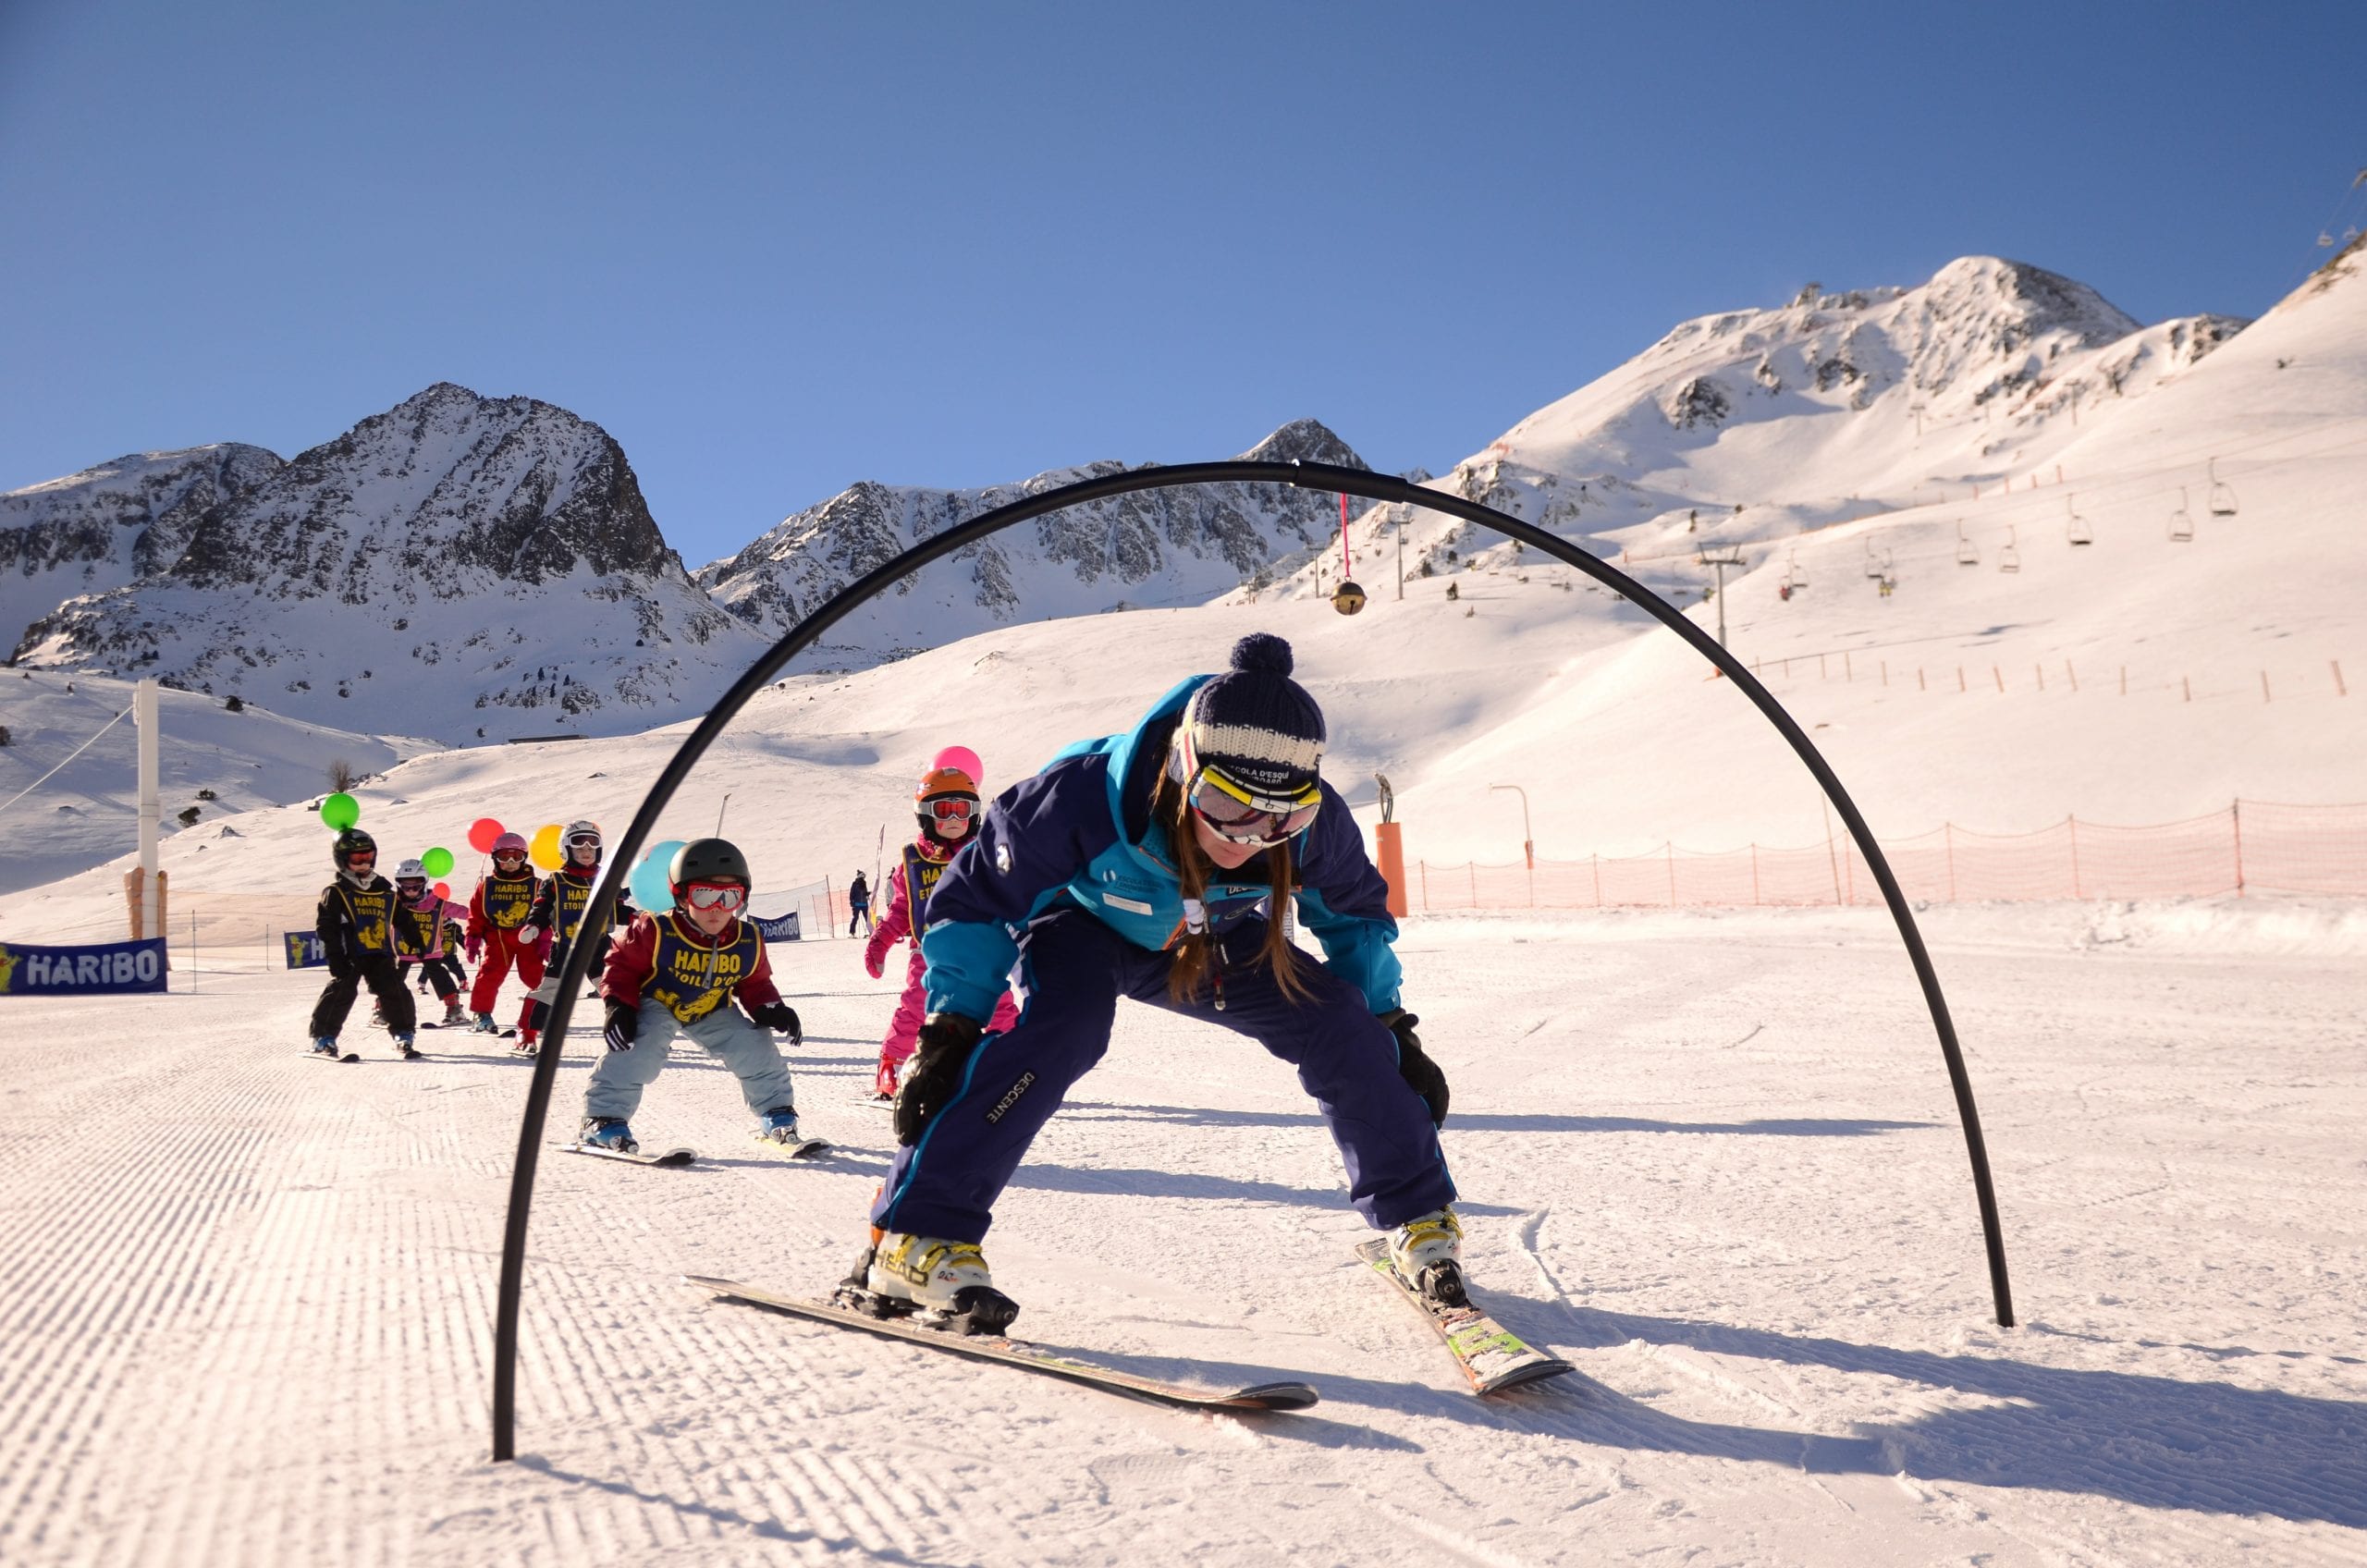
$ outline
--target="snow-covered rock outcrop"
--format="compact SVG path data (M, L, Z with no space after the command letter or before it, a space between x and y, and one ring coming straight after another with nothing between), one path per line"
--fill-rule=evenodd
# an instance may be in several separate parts
M0 495L0 628L12 646L27 627L71 596L100 594L166 571L179 559L198 521L208 510L254 488L283 466L280 458L258 447L220 444L177 451L132 454L43 484Z

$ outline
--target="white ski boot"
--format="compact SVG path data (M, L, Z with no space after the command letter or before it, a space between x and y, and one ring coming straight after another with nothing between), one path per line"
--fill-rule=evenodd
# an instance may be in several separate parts
M1428 1300L1453 1306L1468 1305L1458 1261L1461 1227L1451 1207L1444 1207L1398 1225L1389 1235L1389 1254L1392 1267L1402 1280Z
M883 1234L875 1244L865 1274L865 1288L895 1311L899 1303L939 1316L946 1325L965 1333L1001 1334L1018 1314L1018 1305L994 1288L988 1266L976 1243L898 1233Z

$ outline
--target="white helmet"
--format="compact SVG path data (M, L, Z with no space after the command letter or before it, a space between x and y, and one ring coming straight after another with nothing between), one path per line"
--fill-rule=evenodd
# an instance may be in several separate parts
M424 881L428 876L422 860L414 858L402 861L396 870L395 878L398 882L414 879Z
M579 839L588 838L596 844L604 841L604 836L597 823L585 819L580 819L567 825L562 834L562 845L572 846Z

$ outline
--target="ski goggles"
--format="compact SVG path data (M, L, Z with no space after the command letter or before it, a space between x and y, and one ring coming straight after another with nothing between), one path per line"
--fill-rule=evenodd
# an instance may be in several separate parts
M494 852L493 859L497 865L514 866L524 862L527 857L525 851L505 850Z
M1212 765L1202 765L1186 788L1186 799L1192 809L1218 836L1234 842L1266 848L1278 844L1305 830L1316 817L1321 804L1319 784L1313 782L1285 797L1264 796L1229 777Z
M601 847L602 840L597 834L580 833L567 839L565 842L569 850L587 846L596 849Z
M740 909L746 900L748 890L737 883L694 883L683 888L681 895L690 907L699 910L721 909L730 911Z
M349 853L346 858L346 864L350 866L374 867L377 856L374 851L357 851Z
M427 885L423 878L403 878L397 881L397 888L406 898L416 899L423 895Z
M971 819L978 809L978 802L965 797L941 797L925 802L938 822Z

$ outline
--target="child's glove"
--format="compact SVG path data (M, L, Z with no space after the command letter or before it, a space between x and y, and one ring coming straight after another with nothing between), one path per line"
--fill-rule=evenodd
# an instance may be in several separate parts
M792 1045L802 1044L802 1027L797 1012L784 1002L777 1000L749 1010L749 1016L756 1025L790 1035Z

